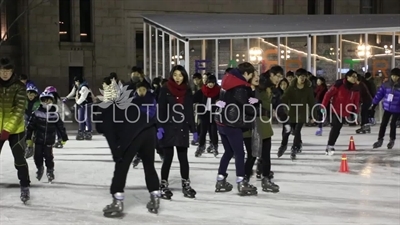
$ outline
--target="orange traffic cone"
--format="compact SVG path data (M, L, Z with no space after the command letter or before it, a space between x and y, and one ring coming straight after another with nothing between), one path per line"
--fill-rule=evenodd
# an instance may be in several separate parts
M339 172L344 173L350 172L349 171L348 165L347 161L347 157L346 154L343 154L342 157L341 164Z
M350 138L350 140L348 150L349 151L356 151L354 140L352 135Z

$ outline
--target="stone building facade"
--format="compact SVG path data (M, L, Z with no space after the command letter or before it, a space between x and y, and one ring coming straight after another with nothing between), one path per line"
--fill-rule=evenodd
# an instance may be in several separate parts
M400 13L400 0L380 0L379 7L371 4L363 5L366 0L217 0L83 0L5 0L6 4L2 5L1 28L2 35L12 20L4 22L3 15L13 9L13 14L15 18L28 7L35 6L22 16L18 21L13 31L17 35L13 40L3 42L0 48L0 56L8 56L12 58L17 66L17 72L26 74L42 88L48 85L55 85L64 96L69 89L74 76L81 74L92 84L92 89L97 90L103 78L111 72L117 72L122 79L127 79L129 70L132 66L139 65L143 54L141 33L143 29L141 14L166 13L239 13L268 14L340 14L379 13Z

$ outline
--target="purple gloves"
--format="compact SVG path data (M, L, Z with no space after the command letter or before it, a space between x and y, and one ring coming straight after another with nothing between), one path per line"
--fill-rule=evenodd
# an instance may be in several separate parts
M193 141L197 142L198 140L198 134L199 133L195 132L193 134Z
M216 102L216 106L218 106L219 108L223 108L227 105L226 104L224 101L220 101L220 100Z
M164 133L164 129L162 128L158 128L157 132L157 136L158 140L161 140L163 137Z
M260 101L256 98L250 97L248 101L250 104L255 104L259 102Z

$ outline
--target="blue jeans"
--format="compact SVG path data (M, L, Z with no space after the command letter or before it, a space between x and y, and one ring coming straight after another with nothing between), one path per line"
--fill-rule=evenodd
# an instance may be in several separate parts
M243 139L243 133L242 129L238 128L223 126L217 126L219 132L224 149L225 150L223 155L221 158L218 174L220 175L227 176L227 169L231 159L235 154L236 177L245 177L245 157Z
M84 131L92 132L92 127L91 108L91 104L86 104L84 105L77 106L78 110L78 115L79 131L83 132Z

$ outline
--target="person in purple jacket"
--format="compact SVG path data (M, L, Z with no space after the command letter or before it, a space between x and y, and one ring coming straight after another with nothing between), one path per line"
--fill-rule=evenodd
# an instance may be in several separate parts
M384 111L379 131L378 137L378 141L373 144L373 148L378 148L382 146L387 126L391 117L390 130L390 140L387 146L388 149L392 149L394 145L396 136L396 123L400 117L400 68L395 68L391 70L391 74L390 79L382 84L375 96L372 103L371 110L374 111L379 102L383 99L383 107Z

